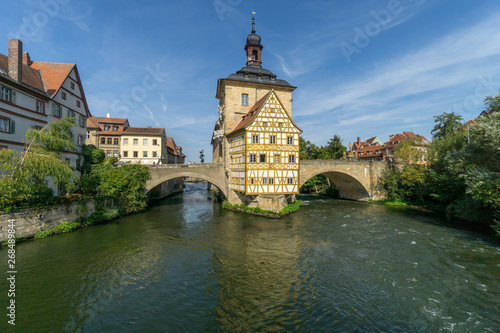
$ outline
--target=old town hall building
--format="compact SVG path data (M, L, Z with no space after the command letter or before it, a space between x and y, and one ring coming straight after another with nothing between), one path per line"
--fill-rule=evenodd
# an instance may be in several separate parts
M246 66L224 79L218 79L216 96L219 100L219 118L215 125L212 141L214 163L224 163L229 178L230 198L228 198L231 203L244 203L271 210L278 210L287 199L285 195L297 194L299 190L299 135L301 131L292 120L292 93L296 88L284 80L277 79L275 74L262 67L262 52L261 37L255 33L255 19L252 17L252 32L248 35L245 47L246 55ZM273 202L270 207L266 202ZM283 202L276 206L277 201Z

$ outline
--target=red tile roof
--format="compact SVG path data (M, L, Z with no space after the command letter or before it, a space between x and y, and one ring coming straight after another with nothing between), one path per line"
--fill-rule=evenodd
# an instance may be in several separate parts
M133 127L128 127L122 132L125 134L132 135L130 134L145 135L161 135L165 132L165 128L153 128L149 127L145 128Z
M228 134L231 134L236 132L244 128L251 123L252 123L258 113L264 104L265 102L272 92L272 90L271 90L252 106L248 112L244 115L240 121Z
M57 63L43 62L37 61L33 61L30 67L41 71L46 89L49 94L54 97L72 70L75 66L75 64Z

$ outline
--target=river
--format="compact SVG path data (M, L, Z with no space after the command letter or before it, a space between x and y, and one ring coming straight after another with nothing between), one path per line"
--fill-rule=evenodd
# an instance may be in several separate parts
M500 248L492 241L471 232L443 226L443 217L414 210L349 201L303 197L305 204L300 211L277 221L223 210L220 205L208 200L205 184L187 184L185 192L157 202L145 212L70 233L18 244L16 248L17 279L16 284L16 330L22 332L366 332L500 332ZM3 308L7 306L7 280L2 278ZM7 272L7 249L1 248L0 262ZM0 325L0 332L10 330L4 310Z

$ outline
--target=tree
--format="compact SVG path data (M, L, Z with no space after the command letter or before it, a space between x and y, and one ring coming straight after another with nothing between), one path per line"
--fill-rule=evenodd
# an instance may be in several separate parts
M488 96L484 99L484 103L486 107L486 109L485 110L492 114L500 111L500 93L493 97L492 96Z
M450 113L445 112L438 116L434 116L436 124L431 132L434 139L441 139L452 133L456 131L462 127L463 120L462 116L458 115L457 116L454 112Z
M396 158L403 162L410 163L414 163L422 160L424 154L421 150L416 147L421 144L422 140L420 139L414 139L406 140L397 145L394 149L394 154Z
M58 185L65 185L76 180L76 176L68 163L61 161L59 152L66 150L72 150L76 149L69 134L74 122L74 118L65 118L48 124L41 130L29 129L26 134L25 150L21 153L7 149L0 150L0 172L2 176L0 180L0 209L9 210L23 202L29 205L46 203L54 194L47 184L49 176Z
M83 162L79 170L82 174L82 175L90 173L92 165L101 164L105 159L105 152L93 145L84 145L82 149Z

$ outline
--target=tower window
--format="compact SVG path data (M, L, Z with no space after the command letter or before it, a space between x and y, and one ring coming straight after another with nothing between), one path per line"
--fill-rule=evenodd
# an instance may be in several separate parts
M242 94L241 97L242 101L241 102L242 105L247 106L248 106L248 94Z
M254 60L258 60L258 50L253 50L252 55L252 59Z

